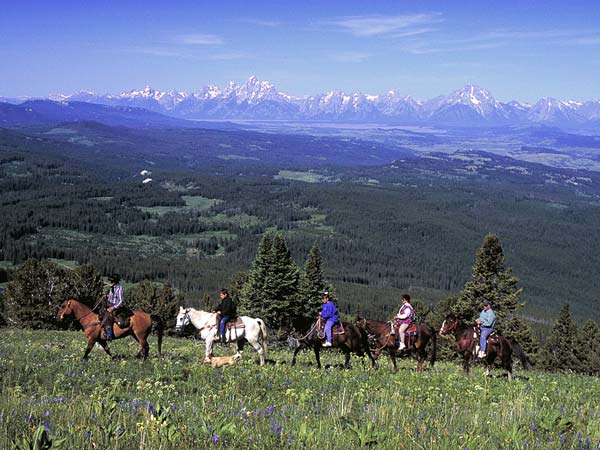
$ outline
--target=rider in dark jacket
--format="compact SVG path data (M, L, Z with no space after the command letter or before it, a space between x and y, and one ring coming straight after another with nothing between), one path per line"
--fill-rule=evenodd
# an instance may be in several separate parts
M219 326L219 335L221 342L226 342L226 327L227 323L237 315L236 306L235 304L229 295L227 289L221 289L219 296L220 296L221 302L214 308L214 312L220 315Z

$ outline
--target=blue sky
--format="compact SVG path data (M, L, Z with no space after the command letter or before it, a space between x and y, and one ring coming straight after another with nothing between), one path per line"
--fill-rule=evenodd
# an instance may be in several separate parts
M0 9L0 96L45 96L50 93L73 93L82 89L101 93L116 93L149 85L160 90L197 91L209 83L224 87L230 80L239 84L252 75L272 82L279 90L292 95L311 95L335 89L377 94L392 90L421 99L446 94L469 83L489 89L498 100L534 101L544 96L580 100L600 98L600 0L491 1L408 1L330 0L308 1L128 1L52 1L4 0Z

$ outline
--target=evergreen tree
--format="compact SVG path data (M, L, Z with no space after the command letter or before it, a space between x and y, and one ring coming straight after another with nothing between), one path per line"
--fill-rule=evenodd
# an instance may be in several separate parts
M321 303L321 299L323 292L327 290L323 280L322 261L319 247L317 241L315 241L308 255L300 281L299 294L299 307L298 316L293 320L292 325L303 328L308 323L315 318L319 310Z
M600 328L597 323L590 319L584 323L577 336L577 343L575 353L579 360L580 364L580 370L584 373L591 375L596 375L600 374Z
M268 288L268 273L270 269L270 259L272 244L272 239L269 234L265 234L259 244L258 251L246 281L240 293L240 300L238 309L240 314L253 315L265 319L264 301L266 301L265 294Z
M15 273L13 280L9 284L4 294L7 324L15 326L34 328L52 328L56 326L56 315L59 305L65 299L74 297L74 290L71 278L65 269L47 260L41 260L29 259Z
M182 294L175 291L170 284L159 286L148 280L144 280L128 290L125 302L126 306L132 308L140 309L148 313L159 316L163 321L167 330L174 329L179 306L183 304L183 298Z
M72 281L76 299L89 306L92 307L100 300L104 286L102 277L93 265L84 265L76 268L71 274Z
M289 317L297 317L300 311L298 292L300 272L291 255L281 234L272 237L265 235L259 245L258 253L243 289L240 301L240 311L262 318L270 327L281 327Z
M575 323L572 318L569 305L565 303L560 310L559 317L555 320L550 334L546 340L540 352L539 363L544 369L554 371L579 371L580 367L580 363L575 353L575 349L577 342L577 328Z
M518 278L513 275L511 269L505 268L504 253L498 237L488 233L477 253L472 272L471 280L466 283L456 302L451 307L452 312L463 317L466 321L473 322L478 317L483 301L489 301L497 317L497 330L503 335L506 325L504 319L513 315L523 304L519 300L522 289L517 287Z

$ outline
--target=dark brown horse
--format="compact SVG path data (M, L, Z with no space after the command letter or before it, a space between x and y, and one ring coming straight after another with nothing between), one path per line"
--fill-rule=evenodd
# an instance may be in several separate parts
M360 329L351 323L341 322L342 325L341 330L336 324L332 331L332 344L331 348L338 348L345 354L345 367L350 369L350 357L352 352L363 358L366 353L371 361L371 366L375 367L375 361L369 347L366 334ZM321 369L320 355L320 351L325 340L325 336L323 332L320 318L311 327L306 334L295 340L296 346L291 364L294 367L297 354L302 350L308 348L313 348L317 363L317 367Z
M455 337L457 351L463 355L463 368L468 375L470 369L470 365L474 357L476 357L476 348L479 344L480 333L477 327L465 324L461 318L449 313L446 317L440 329L440 335L443 336L450 334ZM486 357L483 359L486 365L486 375L489 375L492 366L497 358L500 359L502 367L507 370L507 374L509 381L512 377L512 359L513 353L519 358L524 369L530 369L532 366L528 357L516 340L498 335L494 333L487 339Z
M83 359L87 359L90 352L96 342L99 343L109 356L112 356L106 340L102 333L101 322L98 315L94 310L82 303L74 299L70 299L63 302L60 307L57 316L57 320L61 321L68 316L73 316L81 325L88 341ZM158 350L158 356L161 356L161 350L163 331L163 323L160 317L149 314L141 310L133 310L133 315L129 319L130 322L128 327L123 329L116 325L114 327L114 338L117 339L127 336L131 336L140 344L140 349L136 357L147 358L149 351L149 346L147 340L155 322L157 328L158 340L157 346Z
M397 356L401 357L415 353L417 360L417 370L422 372L424 363L428 355L427 347L430 341L432 342L432 350L430 363L432 368L435 362L437 349L437 335L434 329L426 324L416 324L416 334L410 333L405 339L408 348L398 353L395 341L395 334L392 334L392 330L390 322L384 322L368 319L358 316L355 324L367 333L371 346L375 348L374 353L375 358L378 359L379 355L385 350L389 355L395 371L397 370L396 361Z

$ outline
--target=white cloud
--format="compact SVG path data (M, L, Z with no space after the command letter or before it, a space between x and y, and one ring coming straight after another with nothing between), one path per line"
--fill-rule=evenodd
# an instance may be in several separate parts
M366 53L356 52L350 51L341 52L335 53L330 55L331 58L339 62L343 62L358 63L363 62L368 59L369 59L371 55Z
M395 37L401 36L407 34L421 33L432 31L428 26L434 24L442 22L443 20L440 13L422 13L415 14L392 16L374 15L341 17L323 22L324 24L333 26L338 29L349 32L354 35L360 37L380 36Z
M191 34L186 34L178 35L173 37L173 42L177 44L188 45L220 45L224 43L222 38L219 36L211 34L205 34L193 33Z
M277 21L271 21L259 19L249 18L240 18L236 20L235 21L235 22L242 23L259 26L263 27L274 28L282 26L282 23Z

